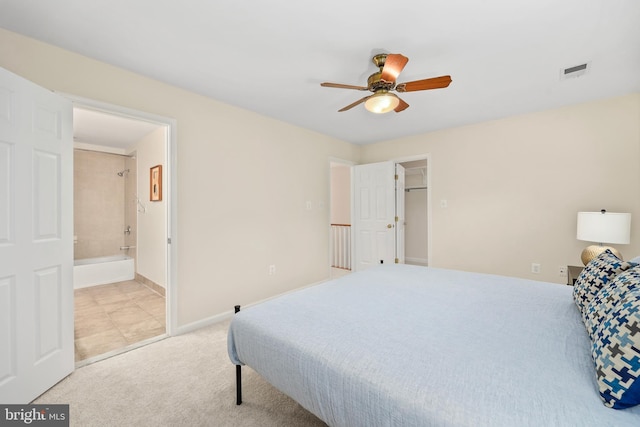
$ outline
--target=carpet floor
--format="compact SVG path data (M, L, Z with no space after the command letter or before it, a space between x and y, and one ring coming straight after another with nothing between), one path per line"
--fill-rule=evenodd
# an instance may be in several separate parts
M327 426L323 422L285 395L274 388L248 367L243 367L243 405L235 406L235 370L228 357L226 347L228 320L187 334L169 338L80 368L35 400L34 404L70 404L70 426L245 426L249 427L290 426Z

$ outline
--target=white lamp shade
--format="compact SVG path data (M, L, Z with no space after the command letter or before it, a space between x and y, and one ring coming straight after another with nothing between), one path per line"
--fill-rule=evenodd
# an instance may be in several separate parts
M599 243L616 244L630 244L630 235L631 213L595 212L578 212L577 221L577 239L579 240Z
M399 104L399 98L394 94L386 92L378 92L368 98L365 102L365 108L369 111L374 113L381 114L389 112L395 109Z

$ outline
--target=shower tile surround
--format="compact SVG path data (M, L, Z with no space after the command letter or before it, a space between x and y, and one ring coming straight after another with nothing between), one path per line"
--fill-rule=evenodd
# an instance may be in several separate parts
M78 240L74 246L74 259L80 259L122 254L120 247L125 245L125 183L128 173L121 177L117 173L127 168L126 161L127 157L105 153L80 150L74 150L74 234ZM126 254L131 256L135 254Z
M129 232L124 234L124 246L136 247L138 226L137 219L137 212L138 208L137 197L137 164L136 157L125 157L125 167L129 172L125 177L125 186L124 214L125 228L129 226ZM133 258L137 261L137 249L129 249L121 252Z
M165 333L165 298L146 286L136 281L125 281L116 283L79 289L74 290L75 299L74 303L75 315L75 361L77 362L133 344Z

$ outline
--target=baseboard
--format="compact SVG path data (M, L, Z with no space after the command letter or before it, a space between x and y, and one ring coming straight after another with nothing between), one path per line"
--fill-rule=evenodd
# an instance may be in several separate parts
M165 297L166 291L164 287L160 285L140 274L139 273L135 273L135 280L145 285L157 293L164 297Z
M234 310L230 310L204 319L184 325L176 328L174 335L181 335L187 333L192 332L201 328L213 325L227 320L231 318L234 314Z
M405 257L405 263L415 264L422 265L428 265L428 261L427 259L417 258L413 258Z
M195 330L222 322L232 318L235 313L235 308L204 319L181 326L177 327L174 335L179 335L195 331ZM318 285L327 281L326 280L303 286L265 299L243 305L241 306L245 308L257 305L275 298L282 296L307 288Z

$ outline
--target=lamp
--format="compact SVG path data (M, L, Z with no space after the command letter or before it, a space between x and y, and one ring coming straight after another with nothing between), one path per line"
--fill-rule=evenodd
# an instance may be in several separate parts
M400 101L398 97L394 94L390 93L385 90L380 90L375 93L368 98L365 102L365 107L368 111L379 114L385 113L389 112L393 110L398 106Z
M616 249L608 246L603 246L603 243L614 244L630 244L630 233L631 213L615 213L607 212L604 209L599 212L578 212L577 221L577 240L595 242L599 245L591 245L584 249L581 254L581 260L585 266L594 258L607 249L611 250L616 256L622 259L620 252Z

